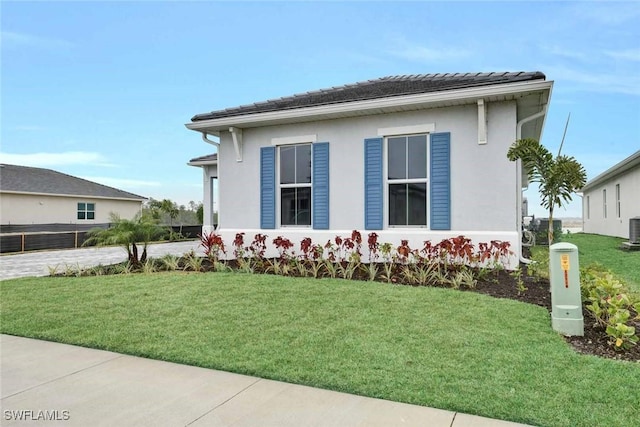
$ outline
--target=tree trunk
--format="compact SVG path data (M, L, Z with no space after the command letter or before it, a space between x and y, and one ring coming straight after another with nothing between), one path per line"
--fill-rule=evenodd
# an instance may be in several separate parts
M553 206L551 206L549 210L549 214L548 235L548 243L550 247L553 244L554 238L553 215Z
M128 256L128 260L130 264L133 262L133 255L130 244L126 246Z
M138 257L138 249L136 244L134 242L132 245L132 250L133 250L131 262L132 264L137 266L139 264Z

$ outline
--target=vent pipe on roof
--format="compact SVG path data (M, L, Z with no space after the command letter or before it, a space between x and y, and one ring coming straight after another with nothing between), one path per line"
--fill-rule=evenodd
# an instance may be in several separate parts
M517 184L516 182L517 199L516 203L518 215L517 216L517 220L516 229L522 231L522 215L521 211L522 203L522 161L518 160L516 163L516 176ZM516 134L516 140L520 140L522 137L522 128L524 124L528 122L544 116L546 114L548 107L548 103L546 103L539 112L524 118L517 123ZM522 253L523 246L520 243L520 248L519 259L521 263L529 264L534 261L524 257Z

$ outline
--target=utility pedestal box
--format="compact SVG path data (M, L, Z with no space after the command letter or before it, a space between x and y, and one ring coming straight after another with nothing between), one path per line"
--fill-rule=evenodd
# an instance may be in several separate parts
M584 336L584 321L582 311L582 305L580 285L580 277L578 257L578 249L575 245L568 243L558 243L550 246L549 250L550 260L550 277L552 312L552 329L567 336Z

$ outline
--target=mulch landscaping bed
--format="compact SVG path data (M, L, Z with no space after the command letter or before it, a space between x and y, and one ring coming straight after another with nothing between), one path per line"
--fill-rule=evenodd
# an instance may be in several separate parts
M526 291L519 293L514 280L509 274L502 272L496 278L498 282L478 282L476 289L470 290L499 298L512 299L545 307L551 312L551 300L550 285L548 280L539 280L529 277L525 278ZM616 351L610 343L603 327L594 326L595 321L591 314L583 305L584 331L584 336L565 337L565 339L577 352L612 359L640 362L640 343L627 350ZM640 320L630 322L630 326L634 326L636 331L640 331Z

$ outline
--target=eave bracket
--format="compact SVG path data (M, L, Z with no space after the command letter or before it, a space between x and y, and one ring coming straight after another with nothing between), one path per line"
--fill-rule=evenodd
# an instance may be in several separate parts
M243 136L242 129L234 127L230 127L229 130L232 136L236 157L236 162L242 162L242 154Z
M487 133L486 110L486 105L483 99L477 99L478 111L478 144L481 145L487 144Z

